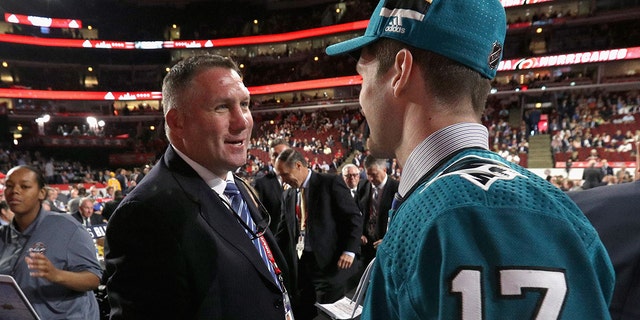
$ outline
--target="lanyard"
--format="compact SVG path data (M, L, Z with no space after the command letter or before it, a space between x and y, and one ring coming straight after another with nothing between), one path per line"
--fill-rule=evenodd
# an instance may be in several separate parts
M276 263L273 255L268 244L264 238L264 236L261 236L257 239L260 239L260 242L265 251L267 258L272 265L273 268L275 273L280 279L281 271L277 265L277 263Z

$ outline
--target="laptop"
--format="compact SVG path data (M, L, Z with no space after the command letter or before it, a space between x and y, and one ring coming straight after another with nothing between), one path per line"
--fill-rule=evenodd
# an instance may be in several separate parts
M0 275L0 320L40 320L40 318L13 277L8 275Z

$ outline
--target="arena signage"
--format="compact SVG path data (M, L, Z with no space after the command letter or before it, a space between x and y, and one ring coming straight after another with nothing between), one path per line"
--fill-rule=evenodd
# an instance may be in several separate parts
M40 27L57 28L61 28L78 29L82 28L82 21L78 19L63 19L43 17L22 15L18 14L9 13L5 13L5 21L10 23L28 25Z
M625 48L608 50L603 50L584 52L546 56L506 60L501 61L497 71L506 71L523 70L550 67L596 63L636 59L640 59L640 47Z

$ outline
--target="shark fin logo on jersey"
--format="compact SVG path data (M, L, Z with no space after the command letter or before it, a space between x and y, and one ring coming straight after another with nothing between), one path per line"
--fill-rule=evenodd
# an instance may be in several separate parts
M453 163L440 174L434 181L440 178L451 175L458 175L486 191L487 191L494 182L500 180L512 180L518 177L524 177L524 176L501 162L490 159L474 156L466 156Z

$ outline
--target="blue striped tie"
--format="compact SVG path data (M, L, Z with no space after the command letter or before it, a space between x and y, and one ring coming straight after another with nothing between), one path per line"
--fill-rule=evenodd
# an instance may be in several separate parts
M394 194L394 198L392 202L392 207L390 207L394 210L398 210L396 209L401 205L404 200L401 195L397 192Z
M231 201L231 207L240 217L248 227L252 230L254 234L257 232L256 226L250 214L247 204L242 197L234 181L228 179L224 193ZM279 285L279 282L273 266L267 256L265 249L262 245L259 238L251 240L270 272L276 283ZM253 235L249 231L245 229L246 234L252 239Z

